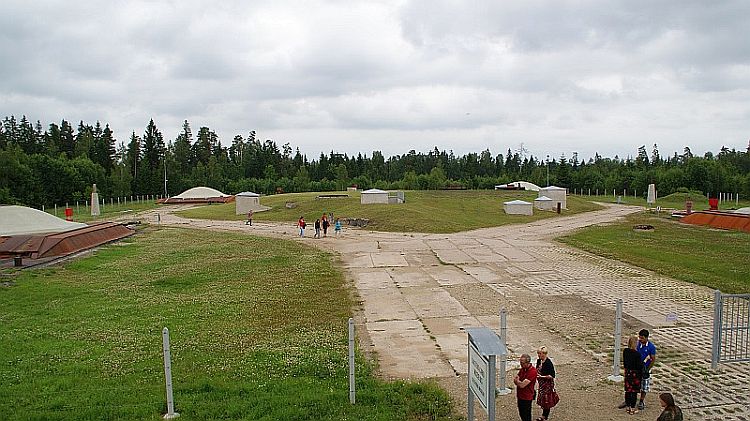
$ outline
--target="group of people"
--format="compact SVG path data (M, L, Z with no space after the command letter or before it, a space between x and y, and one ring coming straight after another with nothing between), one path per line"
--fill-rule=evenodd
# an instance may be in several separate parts
M517 390L517 402L519 414L522 421L531 421L532 417L532 403L536 399L537 404L542 408L542 415L535 420L538 421L545 421L549 418L551 410L559 401L559 396L556 391L554 382L555 376L555 371L553 363L548 357L548 351L546 347L542 346L537 351L537 357L536 364L532 366L531 357L527 354L522 354L519 359L521 368L513 380ZM536 387L538 383L538 390Z
M656 360L656 346L649 340L650 332L646 329L641 329L637 336L629 336L628 345L623 351L625 400L618 408L627 410L628 414L636 414L641 410L645 409L645 398L650 389L652 379L651 370ZM677 406L671 393L663 393L659 395L660 404L663 410L657 421L683 421L682 410ZM640 392L640 398L636 406L636 401Z
M326 214L324 213L321 218L316 219L314 226L315 231L314 238L321 238L321 230L322 228L323 237L327 237L327 232L330 226L330 221L333 220L333 213ZM299 236L304 238L304 232L306 228L306 224L304 216L300 216L300 217L297 223L297 226L299 230ZM339 236L342 228L341 223L339 218L335 218L334 227L335 235Z
M546 421L550 416L551 409L556 406L560 399L555 389L555 369L553 363L548 357L548 350L545 346L538 348L536 364L532 364L530 355L526 354L519 356L520 370L513 380L516 388L518 411L522 421L532 421L532 405L535 399L538 406L542 409L542 413L535 421ZM618 408L627 409L628 414L635 414L644 409L646 394L650 391L651 381L651 370L656 360L656 347L649 339L649 331L643 328L637 336L631 336L628 341L628 346L623 352L625 400ZM661 393L659 399L662 411L657 421L683 421L682 410L677 406L671 393ZM640 400L637 399L640 392Z

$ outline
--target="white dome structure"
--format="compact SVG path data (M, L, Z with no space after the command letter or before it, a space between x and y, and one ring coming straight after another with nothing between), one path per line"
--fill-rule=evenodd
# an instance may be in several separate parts
M524 181L518 181L509 183L495 186L495 190L520 190L533 191L538 192L540 189L540 187L532 183Z
M57 233L69 231L89 226L87 224L67 221L40 210L22 206L11 205L9 206L0 206L0 236L28 235L46 233Z
M200 186L189 189L178 195L166 199L161 203L170 204L186 204L191 203L195 204L204 203L208 204L213 203L225 203L230 202L236 198L232 195L228 195L209 187Z
M172 197L175 198L184 200L197 199L204 199L222 197L227 197L229 196L215 189L201 186L202 187L195 187L187 190L178 195Z

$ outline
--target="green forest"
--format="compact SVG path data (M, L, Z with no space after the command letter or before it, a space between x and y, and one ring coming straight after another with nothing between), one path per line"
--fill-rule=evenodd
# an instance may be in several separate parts
M633 155L625 157L579 157L577 153L546 159L511 150L494 156L489 150L457 156L451 151L434 149L427 152L411 151L386 158L379 150L350 156L332 151L310 159L288 143L279 146L274 140L258 140L255 131L234 136L229 146L222 145L216 133L208 127L200 127L195 135L187 119L174 139L166 141L153 119L147 123L143 133L132 132L126 139L118 140L109 124L80 122L76 127L66 120L45 126L39 121L33 123L25 116L3 118L0 127L0 203L48 206L87 199L95 182L102 198L147 195L175 195L193 186L209 186L227 193L250 191L266 194L293 192L342 190L351 185L368 188L419 190L432 189L491 189L497 184L523 180L542 185L552 184L583 192L626 192L630 195L645 195L649 183L656 183L660 196L687 189L714 195L720 192L737 193L744 198L750 197L750 143L745 151L721 147L718 151L695 156L687 145L681 153L661 157L657 145L634 147Z

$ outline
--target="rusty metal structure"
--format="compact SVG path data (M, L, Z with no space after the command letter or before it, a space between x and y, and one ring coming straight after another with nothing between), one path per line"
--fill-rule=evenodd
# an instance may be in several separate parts
M729 212L713 211L701 211L694 212L680 219L680 222L696 225L711 226L709 227L731 230L738 230L750 233L750 215Z
M122 224L113 222L100 222L80 228L68 231L56 233L16 235L10 236L0 236L0 266L8 266L12 260L15 266L19 266L18 262L27 262L26 266L48 261L127 237L131 235L136 231Z

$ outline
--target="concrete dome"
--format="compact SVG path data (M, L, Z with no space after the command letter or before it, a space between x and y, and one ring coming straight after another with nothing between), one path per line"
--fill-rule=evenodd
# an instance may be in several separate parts
M70 222L39 210L27 207L11 205L12 206L0 206L0 236L26 235L44 233L56 233L69 231L89 226L87 224L75 222Z
M185 191L178 195L174 196L174 198L181 199L202 199L220 197L227 197L229 196L215 189L207 187L195 187Z

